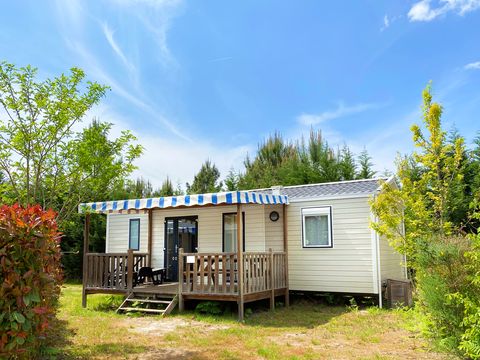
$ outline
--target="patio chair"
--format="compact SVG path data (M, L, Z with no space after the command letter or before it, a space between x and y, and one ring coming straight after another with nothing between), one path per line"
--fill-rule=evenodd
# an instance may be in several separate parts
M165 273L164 269L156 269L154 270L150 267L143 267L139 269L138 273L134 272L134 286L137 286L145 283L147 279L150 279L154 285L158 285L163 283L164 273Z

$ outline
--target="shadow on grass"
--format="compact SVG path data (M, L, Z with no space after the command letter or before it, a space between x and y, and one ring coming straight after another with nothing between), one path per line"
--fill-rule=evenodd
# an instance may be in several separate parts
M75 335L75 331L68 328L68 325L66 321L55 318L50 322L50 327L47 334L47 340L40 350L39 359L49 359L68 358L68 356L64 358L65 353L64 349L68 348L72 344L71 340Z
M81 348L73 346L71 339L76 335L75 331L68 327L68 323L63 320L55 319L52 323L48 335L46 344L42 348L38 359L63 359L67 360L74 359L89 359L93 356L115 356L113 355L123 356L126 354L138 354L143 353L148 350L144 346L118 342L96 344L94 343L81 347Z
M294 303L287 307L278 307L273 311L255 311L245 319L245 324L252 326L272 327L279 328L292 328L290 327L309 329L328 323L333 319L350 311L346 307L322 305L318 305L309 303Z
M291 297L291 306L285 307L283 302L277 302L275 310L269 310L269 300L252 302L245 305L245 326L256 326L276 328L296 328L311 329L320 325L326 324L335 318L344 315L352 310L346 305L330 305L321 300L315 299L307 299L304 297ZM190 306L191 309L180 315L194 318L199 321L204 321L209 323L226 322L231 322L236 323L238 316L236 309L236 304L220 303L224 310L222 314L213 315L209 314L202 314L193 310L196 306Z

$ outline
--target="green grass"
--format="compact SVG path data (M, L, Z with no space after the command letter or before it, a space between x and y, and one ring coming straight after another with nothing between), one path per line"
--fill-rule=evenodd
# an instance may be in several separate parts
M64 287L60 301L58 320L50 338L50 346L46 351L53 357L68 359L114 359L135 358L147 354L153 359L169 350L173 357L200 359L289 359L293 360L338 358L367 359L396 359L400 358L425 359L445 359L447 355L431 352L428 342L419 335L417 314L413 311L393 310L383 310L372 307L365 310L358 310L343 306L331 306L296 300L289 308L279 307L274 311L254 310L244 323L238 323L234 314L211 316L187 312L164 318L149 316L116 314L115 310L122 300L120 296L89 295L87 309L81 308L81 285L72 284ZM154 330L137 332L146 326Z

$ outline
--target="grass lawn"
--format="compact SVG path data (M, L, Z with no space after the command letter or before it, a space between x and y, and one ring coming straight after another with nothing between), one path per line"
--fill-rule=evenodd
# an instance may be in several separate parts
M415 329L417 323L413 311L393 311L370 308L359 310L337 306L329 306L298 300L288 308L280 307L273 311L254 310L243 324L236 322L234 313L217 317L195 314L191 312L172 315L163 319L157 316L123 315L115 314L114 310L122 298L103 295L88 296L88 309L81 308L81 285L66 285L63 289L59 314L49 352L51 357L65 359L251 359L448 359L447 355L431 351L427 342Z

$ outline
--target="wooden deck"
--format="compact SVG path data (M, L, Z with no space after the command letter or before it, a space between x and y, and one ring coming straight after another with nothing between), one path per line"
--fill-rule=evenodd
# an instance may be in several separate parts
M288 282L287 257L285 252L243 252L239 262L238 253L184 253L180 248L179 255L179 281L157 285L149 284L135 286L135 275L148 261L146 254L130 251L126 253L87 253L85 257L85 264L83 286L83 305L86 306L86 298L88 294L102 293L132 295L130 294L177 296L180 310L183 310L184 302L190 300L234 301L242 308L244 303L264 299L270 299L270 307L274 308L276 296L285 296L285 303L288 304Z
M144 294L167 295L177 295L178 293L178 282L173 282L169 283L165 283L160 285L152 285L150 284L137 286L132 289L133 294L134 293Z

